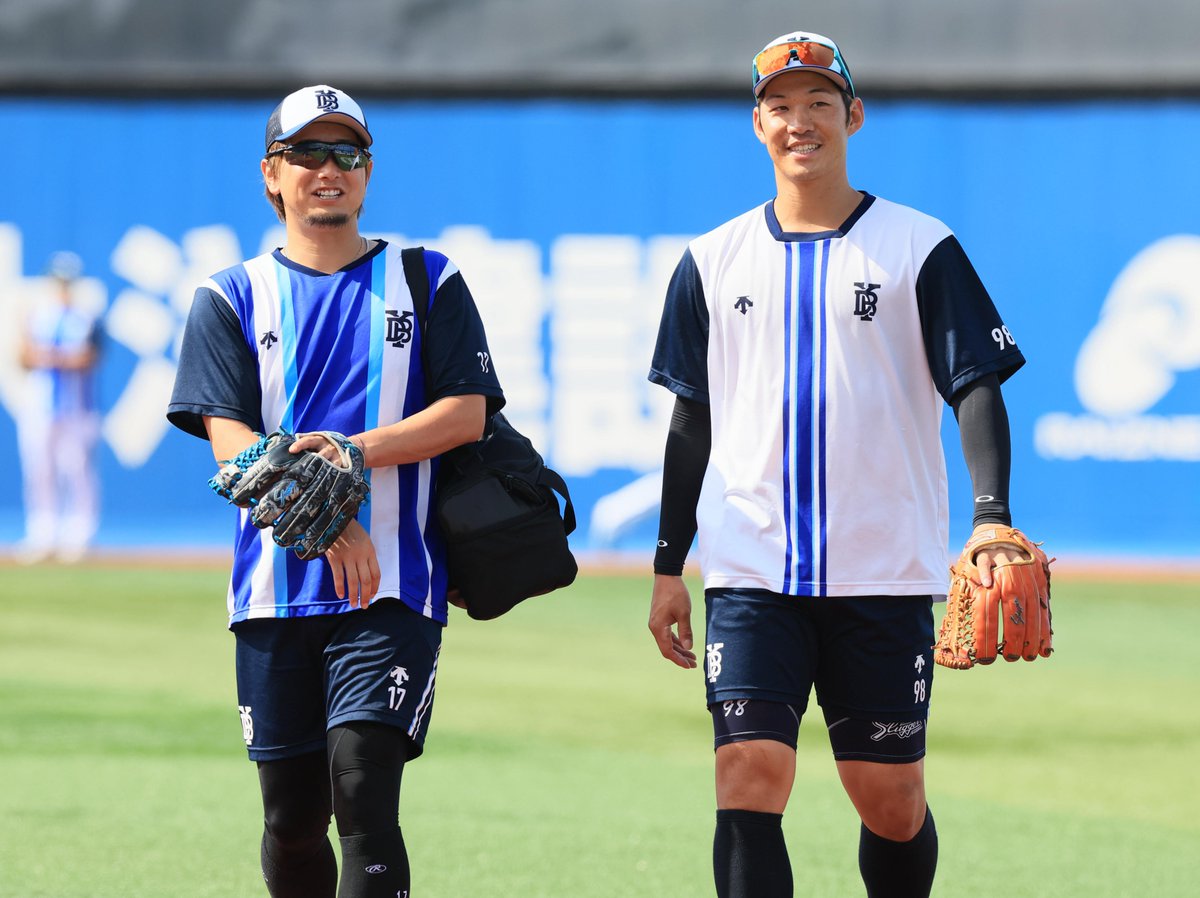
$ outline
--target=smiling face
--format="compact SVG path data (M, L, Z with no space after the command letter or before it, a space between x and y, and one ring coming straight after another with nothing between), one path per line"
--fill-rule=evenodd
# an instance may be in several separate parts
M863 110L861 100L854 98L847 111L842 95L830 79L816 72L794 71L774 77L766 86L753 112L755 134L766 147L775 167L777 183L798 186L811 182L827 182L834 185L846 182L846 150L848 138L862 126Z
M289 227L336 229L355 222L361 210L372 168L371 161L365 167L347 171L340 170L331 155L319 168L312 170L286 162L281 156L275 156L262 160L262 172L267 191L278 209L282 206L282 217ZM361 139L347 126L327 121L318 121L303 129L286 142L290 144L312 141L361 145Z

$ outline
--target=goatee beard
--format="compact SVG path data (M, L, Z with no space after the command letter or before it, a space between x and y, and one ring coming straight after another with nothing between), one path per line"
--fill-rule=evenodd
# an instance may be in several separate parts
M343 227L350 222L350 215L342 213L318 213L309 215L305 219L306 225L319 228L330 228L330 229Z

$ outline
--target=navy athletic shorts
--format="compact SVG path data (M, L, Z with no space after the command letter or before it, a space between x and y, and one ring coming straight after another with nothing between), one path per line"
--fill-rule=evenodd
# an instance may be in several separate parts
M805 710L813 687L830 725L842 717L887 724L926 720L932 683L933 612L931 596L794 597L753 589L710 589L705 592L706 611L705 672L708 705L744 699L788 704L801 716Z
M409 759L420 756L429 724L443 625L411 610L397 599L384 598L364 609L344 613L282 619L251 619L235 624L238 710L251 761L277 760L325 749L327 729L351 721L372 721L403 729L411 739Z

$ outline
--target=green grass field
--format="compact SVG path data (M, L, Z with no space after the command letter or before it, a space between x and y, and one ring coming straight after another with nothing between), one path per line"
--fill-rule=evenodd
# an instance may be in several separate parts
M401 811L418 898L711 896L710 861L713 811L710 732L699 671L684 672L660 660L644 626L649 578L587 575L565 592L527 603L502 620L479 624L458 613L446 633L428 752L407 770ZM245 759L232 687L233 639L224 628L224 570L83 566L71 568L0 568L0 898L235 898L265 895L257 868L260 814L254 766ZM1166 897L1198 894L1200 698L1200 586L1194 581L1136 583L1060 578L1055 583L1056 655L1050 660L936 674L927 779L940 834L941 858L935 896ZM799 895L848 896L862 894L856 866L857 819L838 786L816 706L802 730L797 781L785 823Z

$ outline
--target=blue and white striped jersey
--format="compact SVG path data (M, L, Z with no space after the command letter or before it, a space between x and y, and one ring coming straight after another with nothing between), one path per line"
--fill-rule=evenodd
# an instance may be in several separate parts
M329 275L295 264L276 250L216 274L197 290L186 327L168 419L187 432L204 437L203 416L237 419L258 432L331 430L351 434L397 422L445 396L477 394L487 396L489 414L504 404L476 305L459 271L444 255L427 250L424 257L431 290L425 332L418 327L398 248L380 241L375 249L338 272ZM437 459L369 470L372 496L357 518L374 542L383 578L376 598L396 597L423 615L444 623L447 619L445 554L433 509ZM239 514L228 602L231 625L248 618L305 616L349 611L348 603L337 598L325 558L304 562L273 544L269 530L257 531L244 511Z
M904 206L866 195L852 216L836 231L811 234L783 233L769 202L692 241L670 282L649 380L711 407L712 447L697 510L699 560L706 587L758 588L795 596L920 595L947 591L948 501L940 426L943 404L961 387L990 372L1005 380L1025 361L957 240L941 222Z
M95 367L85 369L37 368L31 370L25 388L25 402L28 412L49 419L54 419L91 414L97 411ZM96 315L73 306L65 306L58 302L47 302L32 311L27 324L27 338L34 347L71 353L100 346L101 328Z

